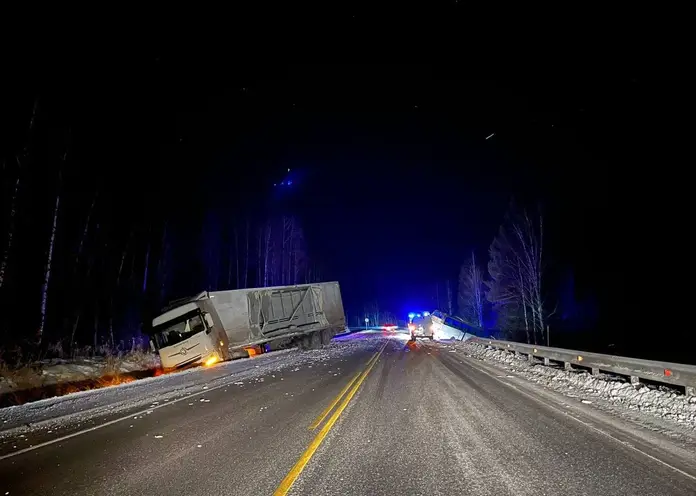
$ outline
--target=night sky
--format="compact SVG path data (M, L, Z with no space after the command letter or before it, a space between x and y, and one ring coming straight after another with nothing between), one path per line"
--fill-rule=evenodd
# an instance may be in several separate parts
M93 61L84 53L38 57L12 95L3 95L2 156L7 164L24 146L32 104L38 96L41 111L30 177L17 238L20 247L12 291L27 295L26 309L34 308L62 150L70 147L69 164L62 176L66 215L64 230L79 233L96 188L101 192L97 203L108 227L103 243L120 243L134 222L145 233L152 217L173 232L178 248L171 270L177 274L168 296L177 297L198 292L199 264L193 261L209 213L226 222L268 212L296 214L306 234L308 255L320 268L323 279L340 280L349 319L372 301L397 314L435 307L435 291L450 280L455 293L459 267L472 250L483 261L511 200L546 213L548 299L566 310L568 291L590 316L582 324L595 343L629 342L637 329L646 330L640 284L648 277L653 287L661 285L667 248L661 247L651 270L636 269L654 249L645 244L664 233L656 208L646 205L646 191L661 189L662 180L646 172L647 150L656 141L661 87L638 74L519 74L496 77L468 70L462 63L356 64L236 64L234 58L162 48L120 51ZM3 227L7 224L8 199L13 175L3 175ZM74 248L75 240L58 232L58 242ZM157 311L145 304L134 312L145 316Z

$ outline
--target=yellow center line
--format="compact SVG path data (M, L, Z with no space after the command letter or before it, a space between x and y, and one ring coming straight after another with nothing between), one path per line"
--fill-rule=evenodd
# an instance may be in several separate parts
M345 409L379 358L387 343L385 343L376 355L370 360L369 364L359 377L357 381L338 407L315 437L296 463L282 481L274 493L274 496L285 496L301 473L316 451L341 414Z
M348 391L358 378L361 375L362 371L359 371L350 381L340 392L335 398L332 402L316 419L309 427L309 430L315 430L331 412L334 408ZM376 352L368 361L365 368L369 367L373 360L375 360L379 353L380 352Z

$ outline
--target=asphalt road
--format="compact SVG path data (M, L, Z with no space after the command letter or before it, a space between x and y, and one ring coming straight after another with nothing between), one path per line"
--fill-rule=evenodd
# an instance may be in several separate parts
M584 405L571 405L553 393L536 391L532 386L437 343L422 343L409 347L402 339L364 339L364 346L346 347L347 352L310 368L291 369L220 388L88 432L0 460L0 494L21 495L29 494L170 495L224 494L257 495L272 494L279 489L293 495L407 494L520 495L526 494L617 495L696 495L696 457L655 434L619 424ZM334 402L336 407L321 416Z

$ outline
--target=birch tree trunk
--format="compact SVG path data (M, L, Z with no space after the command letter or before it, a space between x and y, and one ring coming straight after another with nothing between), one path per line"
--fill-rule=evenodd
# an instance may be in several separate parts
M16 206L21 179L22 167L22 161L17 155L15 158L18 166L17 175L11 200L10 211L10 216L8 224L7 241L0 264L0 290L4 286L6 273L13 242L15 228ZM26 141L22 151L22 159L28 160L29 156L29 149L35 125L38 106L38 97L34 102Z
M460 316L471 325L483 329L483 280L480 268L477 266L474 253L472 252L471 257L462 267L460 271L458 300L460 308L459 309Z
M81 236L76 255L75 262L75 271L79 262L80 255L81 255L85 240L88 234L89 227L93 210L98 196L98 190L96 190L95 195L88 211L88 214L85 222L85 226Z
M269 259L271 251L271 236L272 232L270 222L266 227L265 231L264 240L264 287L268 286L269 278L268 280L269 270Z
M236 289L240 289L239 261L238 238L238 232L236 226L234 229L235 251L235 260L236 266L235 264L236 282ZM228 283L229 286L229 280Z
M46 317L47 299L48 289L50 281L52 264L57 226L57 222L60 204L60 191L62 179L62 172L59 172L58 185L58 191L56 195L56 200L53 213L53 218L49 242L48 252L45 267L44 276L41 293L40 322L37 334L37 340L40 345L43 336ZM62 161L64 165L67 157L67 152L65 152Z
M452 303L452 295L450 281L448 280L446 284L447 296L447 302L448 314L451 315L453 314Z
M257 273L256 286L263 286L263 262L262 264L263 256L263 239L264 235L263 230L260 226L258 232L257 266Z
M247 288L248 279L249 261L249 231L250 227L248 217L246 220L245 243L245 258L244 279L243 277L244 284L244 288Z
M521 307L522 305L527 344L530 343L529 322L528 323L527 307L528 305L526 296L525 283L524 279L522 275L521 269L518 265L518 291L519 297L521 301Z
M148 235L147 248L145 258L144 270L143 277L142 294L145 295L147 288L148 276L149 266L149 262L151 246L150 237L150 230L148 230Z
M21 162L17 156L18 171L17 169L17 176L13 190L10 207L10 214L8 224L7 237L7 241L0 265L0 290L3 287L5 279L5 275L13 242L14 231L15 229L16 205L21 177Z

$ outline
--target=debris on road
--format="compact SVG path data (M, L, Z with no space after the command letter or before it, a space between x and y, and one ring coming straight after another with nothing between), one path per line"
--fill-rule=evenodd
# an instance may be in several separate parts
M0 439L35 430L43 431L76 425L104 415L110 415L158 406L200 391L205 387L211 390L231 384L243 387L244 383L272 373L284 381L278 372L299 371L301 367L325 365L331 360L338 360L348 354L375 350L379 337L352 341L333 342L321 350L307 350L287 349L261 355L252 359L243 359L222 363L213 370L196 368L175 373L151 377L116 386L64 395L0 409ZM133 414L132 419L142 419L144 414ZM204 404L211 401L204 398L198 401ZM193 406L194 399L189 399L189 406Z

